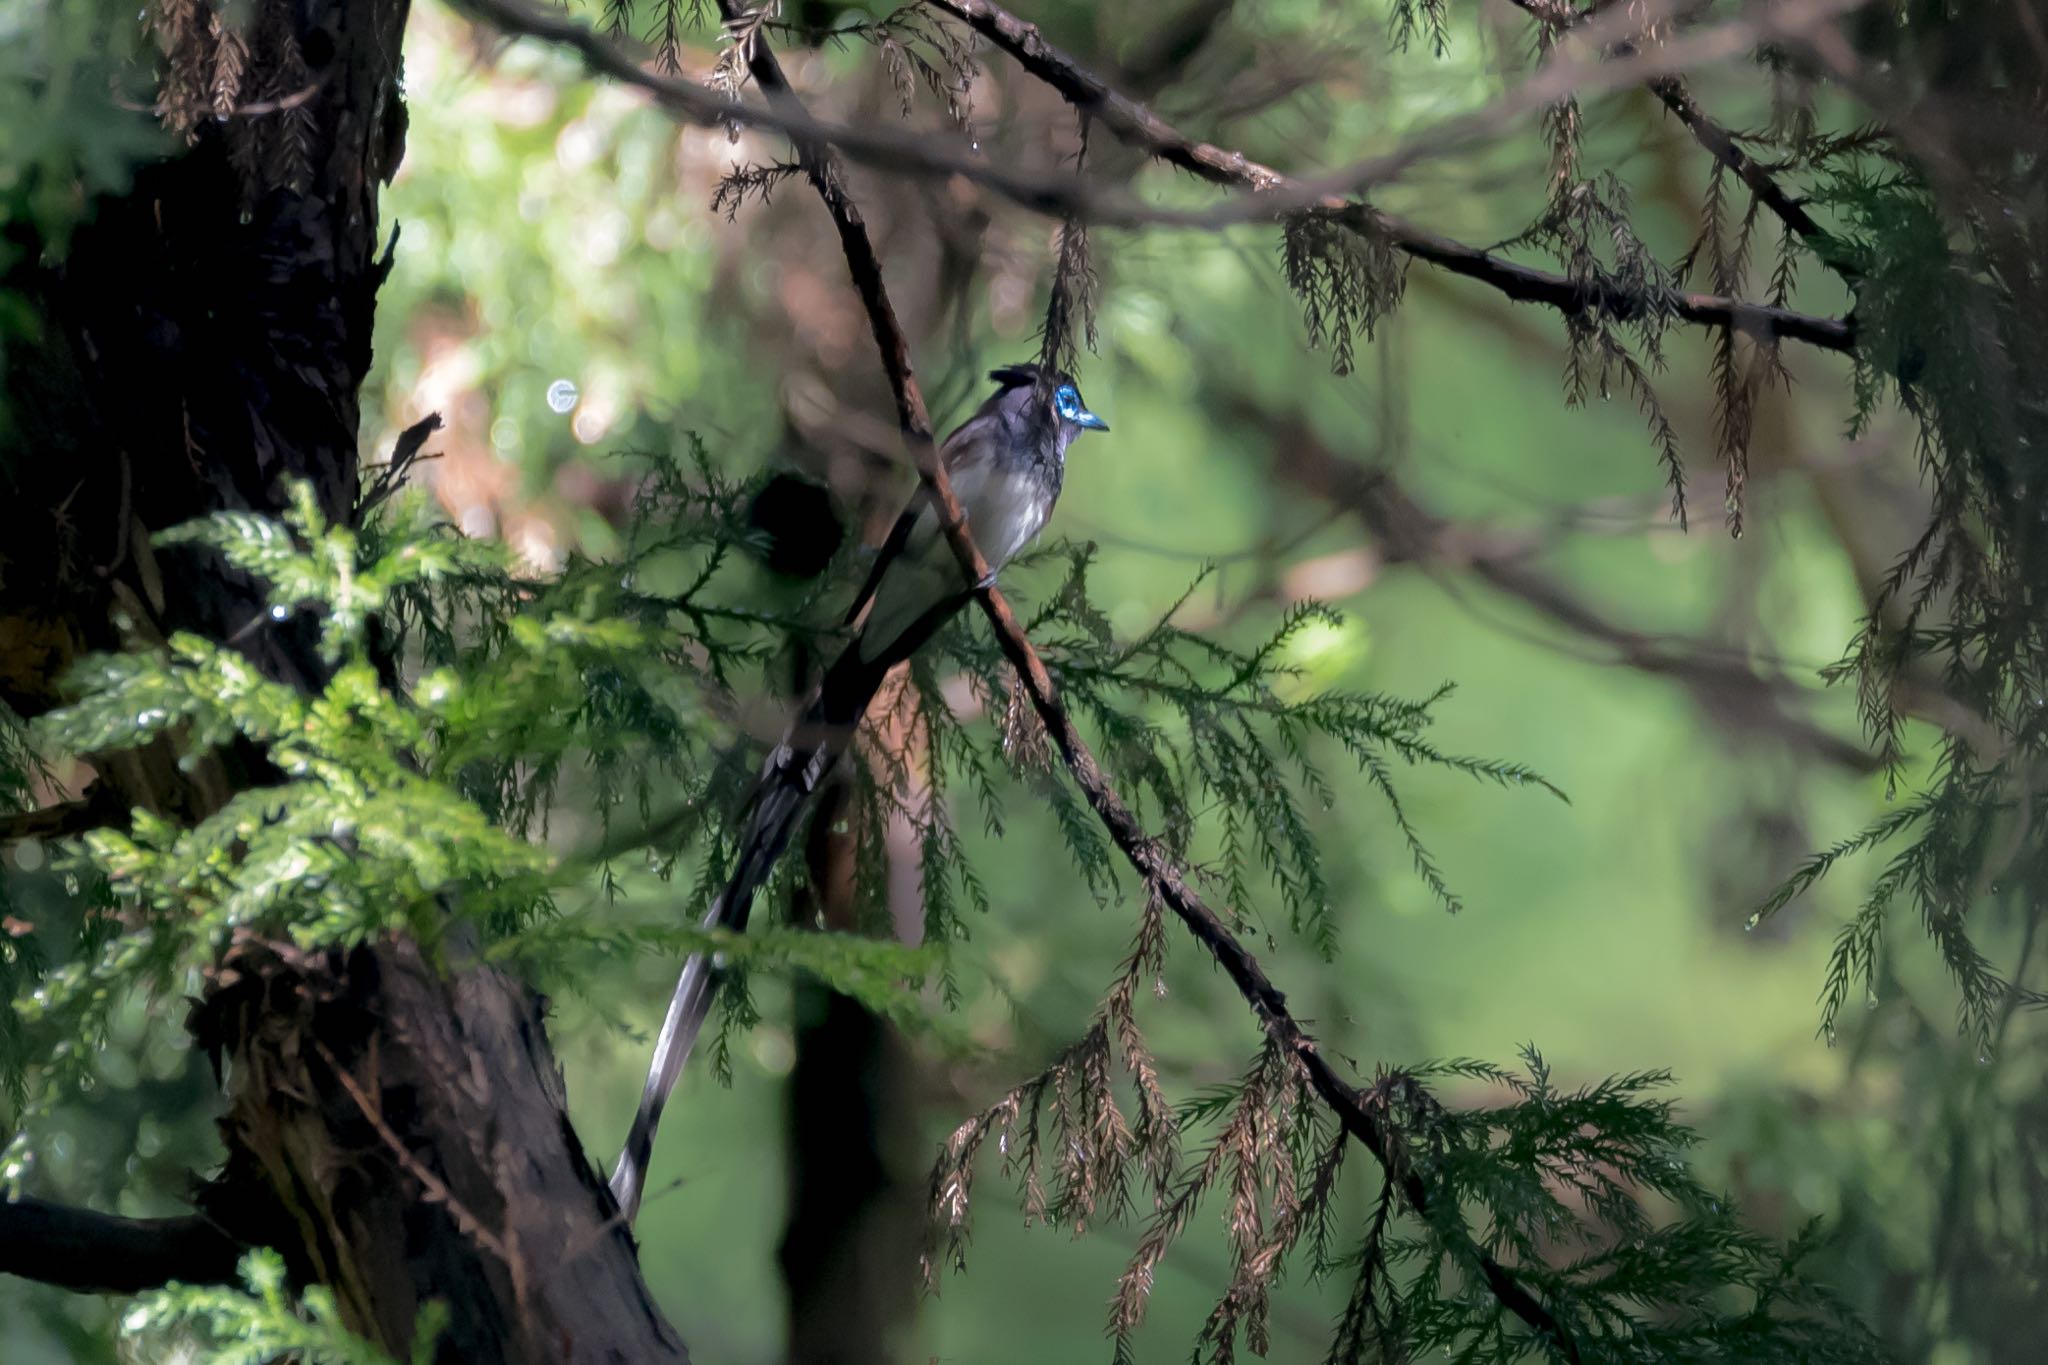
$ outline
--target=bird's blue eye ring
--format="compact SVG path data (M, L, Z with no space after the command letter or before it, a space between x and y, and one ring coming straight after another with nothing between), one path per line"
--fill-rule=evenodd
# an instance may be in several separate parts
M1070 421L1078 419L1084 410L1077 389L1071 383L1058 388L1054 396L1056 408L1061 417Z

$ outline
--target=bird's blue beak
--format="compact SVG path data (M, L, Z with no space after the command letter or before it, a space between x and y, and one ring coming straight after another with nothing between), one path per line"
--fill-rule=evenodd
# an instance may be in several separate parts
M1091 411L1083 409L1071 419L1075 425L1085 429L1106 432L1110 430L1109 424Z

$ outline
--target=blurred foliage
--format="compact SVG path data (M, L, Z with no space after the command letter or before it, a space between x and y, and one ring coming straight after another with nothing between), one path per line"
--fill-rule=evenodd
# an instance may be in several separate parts
M120 191L142 159L159 154L169 140L146 112L154 79L133 61L142 48L142 27L120 22L133 8L101 0L72 5L49 5L37 0L0 0L0 157L0 370L4 370L9 349L34 336L40 320L9 278L19 268L42 257L57 258L92 195ZM10 422L10 414L0 409L0 423Z
M51 7L31 0L8 0L0 6L0 122L10 133L0 157L0 276L4 276L30 243L57 254L93 195L117 191L128 182L134 164L164 149L168 139L145 114L153 82L146 68L133 65L144 43L141 25L122 25L115 16L133 9L106 3ZM9 329L27 324L28 318L11 313Z
M141 1295L121 1321L124 1334L148 1343L180 1343L159 1356L146 1345L141 1359L177 1359L185 1350L198 1349L215 1365L251 1365L286 1358L312 1365L397 1365L388 1356L346 1330L329 1289L314 1285L298 1296L287 1291L283 1261L274 1252L256 1251L245 1257L240 1268L247 1290L177 1285ZM421 1310L410 1365L430 1365L443 1324L444 1310L432 1303Z
M1850 662L1866 681L1915 648L1949 649L1959 694L2027 742L1987 770L1925 723L1883 711L1878 774L1822 758L1781 723L1787 714L1853 735L1858 698L1809 687L1858 630L1890 560L1915 544L1937 489L1963 489L1948 526L2022 502L1982 380L1999 359L1973 323L2000 300L1906 169L1875 155L1827 94L1741 68L1698 85L1727 123L1764 129L1861 275L1859 360L1751 353L1653 317L1569 327L1302 226L1287 235L1092 233L1101 347L1082 374L1115 442L1077 453L1054 529L1074 541L1009 575L1056 644L1079 708L1230 905L1276 930L1264 956L1330 1050L1365 1058L1507 1054L1533 1035L1569 1081L1467 1065L1384 1074L1432 1085L1441 1179L1469 1182L1499 1239L1543 1237L1557 1188L1473 1159L1587 1112L1642 1139L1629 1160L1664 1159L1698 1132L1693 1174L1641 1165L1655 1226L1558 1272L1680 1300L1615 1353L1743 1354L1743 1312L1673 1270L1704 1249L1767 1302L1786 1244L1906 1361L2016 1360L2039 1334L2048 1190L2041 1016L2020 1008L2044 873L2035 832L1995 876L2039 743L2030 538L1984 577L1973 631L1874 618ZM709 889L672 883L691 840L704 870L752 758L735 735L772 731L784 692L843 573L793 581L734 548L714 594L691 590L711 545L746 546L752 464L822 480L857 529L894 509L887 407L828 232L802 193L710 212L729 174L782 156L773 139L682 129L549 53L498 43L423 5L407 42L410 142L387 208L405 231L381 309L367 425L379 450L429 411L448 422L418 472L457 527L504 542L506 559L433 535L413 510L364 536L368 562L422 543L454 557L432 592L394 583L388 605L423 719L405 719L376 671L342 669L323 760L409 784L377 747L435 724L431 809L562 852L630 849L505 884L503 950L572 992L554 1028L587 1146L622 1132L687 912ZM915 679L948 808L919 829L920 919L973 931L938 958L872 947L840 962L801 957L819 935L750 935L757 964L825 971L908 1025L931 1013L905 980L945 985L958 1028L934 1039L933 1139L1087 1036L1132 929L1087 815L1013 747L1023 778L973 768L990 743L958 735L954 712L1009 723L1002 676L977 622L955 629ZM1378 200L1470 241L1512 241L1586 277L1647 281L1687 255L1699 285L1839 314L1851 296L1821 271L1747 264L1752 221L1688 135L1640 92L1619 92L1416 170ZM1159 82L1159 107L1256 158L1299 169L1352 161L1511 82L1541 35L1504 6L1469 21L1432 2L1235 6ZM665 1137L641 1231L650 1282L705 1359L775 1359L776 1105L790 1050L778 982L756 981L757 1027L725 1040L733 1090L681 1108ZM938 414L965 412L989 363L1027 353L1061 252L1047 225L986 202L857 174ZM167 1208L212 1154L208 1081L144 997L110 989L67 1092L49 1096L35 1174L47 1191L137 1212ZM0 204L48 242L150 145L147 120L109 113L85 11L11 0L1 17L0 141ZM1104 1350L1094 1311L1148 1233L1107 1223L1057 1251L1028 1231L982 1203L974 1270L925 1307L915 1356L1067 1358ZM1289 471L1296 438L1398 476L1433 512L1542 564L1593 619L1696 649L1664 669L1490 584L1458 558L1404 567ZM1574 805L1485 797L1420 775L1391 823L1338 736L1284 737L1288 719L1342 694L1430 696L1453 677L1431 745L1519 759L1571 792ZM1144 1037L1167 1083L1217 1098L1182 1117L1230 1129L1250 1027L1233 994L1183 950L1159 965ZM1203 695L1263 650L1277 672L1247 709L1319 776L1286 821L1233 835L1200 744L1241 743ZM10 848L0 908L35 930L0 937L0 989L100 952L106 884L59 853ZM1265 1309L1276 1358L1308 1357L1400 1310L1431 1341L1413 1286L1297 1274ZM1158 1261L1136 1354L1186 1350L1239 1280L1241 1247L1220 1220ZM1040 166L1065 153L1070 116L984 55L966 111L990 157ZM0 1285L7 1360L108 1359L117 1309ZM837 110L895 113L901 85L860 38L792 55L792 69ZM1150 16L1055 2L1027 14L1095 67L1143 72ZM1658 461L1725 476L1744 539L1670 529L1643 433ZM126 717L222 697L221 655L101 677ZM1377 1175L1356 1159L1330 1173L1348 1228L1416 1276L1429 1254L1387 1227ZM418 906L449 869L410 821L380 863ZM712 31L659 4L648 36L701 77L720 63ZM1910 858L1873 868L1807 860L1854 828L1907 839ZM630 506L657 460L617 461L617 450L679 452L655 532ZM0 722L0 810L47 790ZM732 667L714 689L685 684L678 621ZM170 870L180 842L142 830L113 871ZM1733 661L1770 703L1688 682ZM241 888L197 856L176 862L227 907ZM797 6L812 35L865 22L841 6ZM1940 942L1883 930L1894 903L1911 903ZM0 1066L47 1040L0 1018ZM1903 566L1894 601L1954 541L1947 532ZM1678 1073L1685 1124L1644 1083L1664 1066ZM364 818L346 784L300 812ZM1318 338L1358 373L1335 379L1301 352ZM1431 869L1410 877L1408 823L1430 833ZM929 83L911 91L921 121L955 116ZM577 638L553 653L538 586ZM1603 1220L1630 1218L1636 1196L1593 1190ZM718 452L717 474L693 471L683 428ZM903 816L870 780L868 830ZM1277 852L1264 885L1233 837ZM1155 167L1139 186L1170 201L1188 191ZM1468 910L1438 916L1437 866ZM1129 171L1098 133L1089 165ZM968 813L1009 790L999 827ZM1171 680L1193 651L1200 689Z

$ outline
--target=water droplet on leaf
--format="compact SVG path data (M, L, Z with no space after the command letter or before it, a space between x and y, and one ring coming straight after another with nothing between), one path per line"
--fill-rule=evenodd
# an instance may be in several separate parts
M559 379L550 384L546 392L546 402L550 409L558 414L567 413L575 406L579 398L579 389L573 381L566 379Z

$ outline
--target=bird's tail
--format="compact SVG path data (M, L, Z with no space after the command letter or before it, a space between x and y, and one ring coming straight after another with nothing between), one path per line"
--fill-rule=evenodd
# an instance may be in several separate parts
M813 699L767 759L747 803L744 829L730 877L699 924L702 929L744 929L756 891L769 875L811 799L843 754L890 664L882 660L862 661L857 645L848 648L830 668ZM636 1217L659 1119L707 1017L721 977L721 963L703 953L693 954L683 966L660 1031L639 1108L609 1184L628 1224Z

